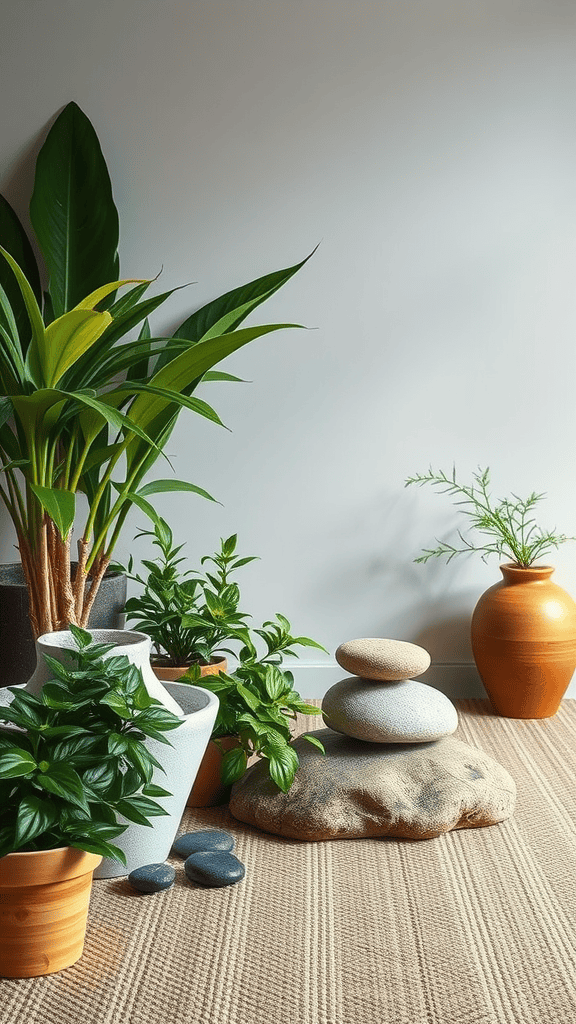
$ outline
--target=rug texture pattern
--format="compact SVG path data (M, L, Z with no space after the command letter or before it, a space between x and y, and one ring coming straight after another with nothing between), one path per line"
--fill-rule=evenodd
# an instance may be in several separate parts
M286 1024L574 1024L576 1014L576 700L565 700L555 718L541 721L513 721L494 716L487 701L457 701L461 721L457 737L490 753L516 780L518 795L515 815L501 825L451 832L426 842L375 838L306 843L261 833L233 819L226 808L187 811L180 831L223 827L236 837L236 853L247 866L246 879L234 887L207 890L187 882L180 857L172 860L178 875L173 889L150 897L134 893L124 878L94 882L85 954L79 964L57 975L28 980L0 980L0 1024ZM301 730L317 728L317 719L302 719Z

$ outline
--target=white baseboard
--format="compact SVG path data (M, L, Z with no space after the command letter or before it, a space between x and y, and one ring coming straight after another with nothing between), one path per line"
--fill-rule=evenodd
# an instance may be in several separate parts
M420 677L421 681L433 686L452 698L485 698L486 694L474 663L433 663L424 675ZM332 685L346 676L345 671L335 662L308 662L302 660L284 665L293 672L297 691L305 698L321 698ZM576 675L572 681L566 694L567 698L576 698Z

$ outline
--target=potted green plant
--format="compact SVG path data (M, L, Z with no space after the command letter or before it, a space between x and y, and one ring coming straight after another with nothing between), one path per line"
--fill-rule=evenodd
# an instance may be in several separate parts
M151 537L153 545L159 549L157 557L141 561L147 572L145 576L133 572L133 557L126 568L120 567L128 577L142 588L140 593L127 601L125 608L127 620L151 638L153 649L152 666L159 678L165 680L181 678L193 664L200 666L200 677L226 670L227 662L224 653L235 653L228 645L233 640L246 642L248 635L246 629L247 614L240 610L240 590L233 577L237 570L255 560L255 556L238 557L237 552L237 535L220 540L220 550L201 559L201 565L210 565L208 572L181 569L184 558L179 556L184 545L175 546L171 528L162 518L150 530L141 530L134 538Z
M226 801L232 784L241 778L252 760L261 757L267 762L271 779L284 793L290 788L299 762L292 744L291 726L299 713L310 715L320 714L320 709L305 702L294 688L294 675L283 667L284 657L298 657L295 647L311 647L324 651L322 646L308 637L292 635L290 621L278 612L274 620L266 621L260 629L250 630L245 637L246 641L238 654L238 666L232 674L222 673L202 679L202 686L216 694L219 700L219 708L211 739L201 764L188 802L190 806L205 806ZM199 678L199 668L193 667L181 680L193 682ZM323 750L322 744L312 735L305 734L306 740ZM266 648L259 654L258 646Z
M182 722L149 696L139 671L124 657L104 658L109 645L92 644L90 634L71 626L78 648L70 652L67 667L54 659L48 659L53 676L38 696L14 687L12 704L0 710L0 800L3 809L0 837L0 977L26 977L55 972L73 964L82 954L93 870L105 856L126 863L125 853L115 842L127 828L125 821L151 826L151 818L166 813L157 800L171 794L151 781L157 761L143 741L147 736L166 741L165 732L178 728Z
M0 496L12 520L29 592L30 618L34 636L65 628L71 622L84 627L127 515L135 504L156 522L157 518L148 498L157 492L183 490L210 497L201 487L171 478L143 482L163 451L182 407L220 424L215 409L193 394L201 383L238 379L212 369L219 361L251 341L290 324L274 324L245 328L240 324L261 303L286 283L306 261L260 278L219 297L189 315L170 337L152 335L148 318L176 289L146 298L151 280L119 279L118 217L105 160L91 122L75 103L69 103L56 119L38 155L29 215L44 264L41 273L25 230L8 202L0 196L0 416ZM88 509L83 525L78 522L77 494L87 497ZM72 526L77 526L78 559L72 568L70 553ZM141 329L137 341L126 340L135 327ZM49 281L45 292L39 286L42 275Z
M503 579L480 597L473 614L471 628L473 653L481 679L496 711L510 718L543 718L555 714L576 667L576 604L566 592L550 580L554 567L534 563L539 559L571 538L540 527L534 517L534 509L545 495L534 492L524 499L516 495L496 500L491 497L489 468L479 469L473 476L472 485L458 482L455 466L451 474L433 471L408 478L405 486L430 484L455 498L458 509L469 518L471 526L482 536L479 543L459 533L459 544L439 540L436 547L425 549L415 561L424 563L433 558L446 557L448 561L462 553L479 552L484 560L493 554L510 560L500 566Z

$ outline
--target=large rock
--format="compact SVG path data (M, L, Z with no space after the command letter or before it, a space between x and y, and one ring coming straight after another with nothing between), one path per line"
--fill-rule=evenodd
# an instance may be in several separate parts
M427 742L449 735L455 731L458 725L458 715L455 707L446 695L431 686L412 680L389 682L375 682L352 676L342 680L330 687L322 701L322 710L325 722L333 730L367 742L386 743Z
M366 743L325 729L313 733L326 747L326 756L300 736L293 744L301 763L289 793L282 793L269 778L266 763L255 764L232 789L230 811L239 820L269 832L289 838L312 841L373 836L393 836L412 839L429 839L453 829L482 827L503 821L513 813L515 802L515 784L508 772L486 753L452 737L424 744L383 745Z
M343 643L338 648L335 655L337 661L344 669L352 674L366 679L387 680L403 680L420 675L427 670L431 662L430 654L422 647L405 641L383 638L360 638Z

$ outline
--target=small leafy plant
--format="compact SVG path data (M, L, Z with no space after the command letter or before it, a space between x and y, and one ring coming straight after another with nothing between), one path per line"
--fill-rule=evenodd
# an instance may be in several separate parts
M299 713L316 716L321 710L304 702L294 688L293 674L282 668L283 658L287 656L299 657L293 647L300 646L326 650L309 637L291 635L291 623L278 612L275 621L266 621L260 629L253 631L265 645L267 651L260 655L250 634L239 654L239 667L231 675L223 674L201 678L201 686L217 694L220 704L212 738L217 745L219 736L234 735L239 736L240 746L226 752L223 757L221 769L221 781L227 786L239 780L246 771L248 759L253 753L267 760L270 777L283 792L287 792L292 784L299 763L297 754L291 744L291 725ZM199 678L199 670L192 668L183 681L196 682ZM316 737L307 734L303 737L324 752L324 747Z
M240 595L239 586L230 578L238 569L254 560L256 556L238 557L236 553L237 535L221 539L219 552L201 559L201 564L211 563L211 572L180 571L179 566L184 560L179 554L184 545L174 546L172 530L161 518L152 530L142 530L136 537L150 537L160 553L156 559L142 561L149 574L145 577L133 572L133 558L128 561L127 577L143 587L142 593L128 600L125 607L128 618L136 628L149 635L156 653L155 664L167 666L180 666L194 664L208 664L216 651L234 653L223 644L233 639L249 642L246 626L247 614L239 611Z
M90 633L70 625L78 650L71 650L67 666L46 655L47 662L54 675L38 696L17 688L10 688L15 697L9 707L0 708L0 721L10 725L0 730L0 803L3 811L0 832L0 857L15 851L49 850L66 845L126 862L124 852L112 843L128 826L118 823L118 815L142 825L151 825L150 818L167 813L154 798L171 795L151 781L154 769L162 767L143 742L146 736L169 744L164 732L178 728L181 720L148 695L140 671L124 656L102 658L114 645L92 643Z
M455 466L451 475L429 469L428 473L417 475L406 480L405 486L430 484L459 499L455 503L463 513L469 517L472 527L488 538L485 543L477 544L469 540L458 530L462 548L440 540L437 547L425 550L415 561L423 564L433 557L446 557L448 562L457 555L473 551L481 552L484 562L491 553L506 558L518 567L527 568L546 553L573 538L550 531L544 531L533 518L533 510L545 495L534 492L524 499L514 494L509 498L493 500L490 494L490 482L489 467L474 472L471 486L458 483Z

